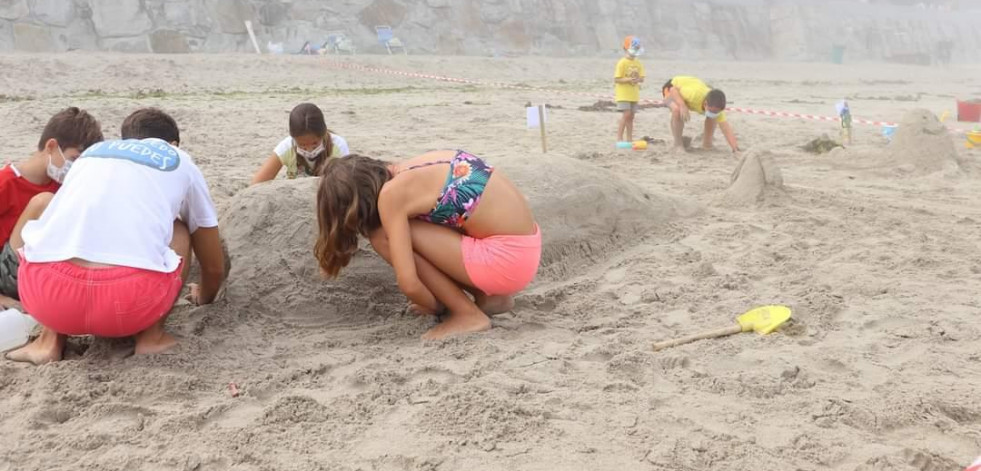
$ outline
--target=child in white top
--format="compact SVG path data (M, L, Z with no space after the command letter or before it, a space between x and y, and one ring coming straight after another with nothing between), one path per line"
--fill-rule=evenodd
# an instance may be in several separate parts
M319 175L320 170L329 158L346 156L350 153L346 140L327 129L323 113L317 106L311 103L303 103L295 107L290 113L289 124L290 136L286 137L275 147L274 152L263 164L253 177L252 184L273 180L278 174L281 168L286 167L286 178L293 179L299 175L312 176Z

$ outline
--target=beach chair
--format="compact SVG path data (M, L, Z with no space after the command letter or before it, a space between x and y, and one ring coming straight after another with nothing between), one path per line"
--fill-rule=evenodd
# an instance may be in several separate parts
M330 31L323 47L328 51L337 54L348 53L352 55L356 55L356 48L352 40L342 31Z
M381 25L375 27L379 42L386 47L389 54L392 54L393 48L401 48L404 54L407 55L407 50L403 42L399 39L395 37L391 27L387 25Z

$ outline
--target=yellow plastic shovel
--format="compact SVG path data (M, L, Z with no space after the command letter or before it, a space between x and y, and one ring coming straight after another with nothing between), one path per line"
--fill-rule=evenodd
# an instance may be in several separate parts
M741 315L737 319L738 324L730 327L701 333L677 339L661 342L654 344L654 351L659 351L668 348L686 344L701 340L722 337L744 332L754 331L762 335L767 335L791 318L791 311L789 307L778 305L768 305L753 309Z

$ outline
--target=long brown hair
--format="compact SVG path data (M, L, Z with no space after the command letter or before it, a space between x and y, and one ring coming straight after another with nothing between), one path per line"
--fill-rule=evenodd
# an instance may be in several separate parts
M367 237L381 226L377 203L382 186L392 178L387 162L359 155L350 155L342 158L329 159L324 166L317 195L317 211L319 231L314 252L322 270L328 277L336 277L342 268L347 266L358 247L358 235Z
M310 175L320 175L326 162L333 152L333 143L331 131L327 128L322 110L313 103L301 103L293 108L289 117L289 128L290 136L294 138L307 135L313 135L322 137L325 144L325 150L316 157L316 167L311 170L306 159L297 154L297 165Z

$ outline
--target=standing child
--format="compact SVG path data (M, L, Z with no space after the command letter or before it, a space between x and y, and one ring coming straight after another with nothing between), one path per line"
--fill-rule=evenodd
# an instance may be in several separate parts
M277 175L282 167L286 166L288 179L294 179L301 173L307 176L317 176L330 158L342 157L350 154L346 140L327 129L323 112L313 103L302 103L292 110L289 117L289 136L285 138L275 147L274 152L264 163L252 179L252 184L273 180Z
M643 83L646 75L643 65L637 58L643 51L639 38L629 36L624 39L623 48L626 56L618 61L615 71L615 97L617 108L622 114L619 124L617 138L619 142L623 142L625 132L627 142L633 142L633 129L634 119L638 106L640 94L640 84Z
M536 275L541 255L541 234L525 198L510 180L482 159L463 151L434 151L397 164L355 155L332 160L326 165L317 196L319 232L315 253L325 276L336 276L358 250L358 236L367 237L378 254L393 266L400 290L405 294L416 312L437 315L443 321L424 335L427 340L490 329L489 315L507 311L513 307L512 296L526 287ZM475 296L472 302L465 291Z
M99 122L85 111L72 106L52 116L42 131L36 151L26 160L5 166L0 172L0 255L0 307L14 306L19 298L17 285L18 257L9 242L17 222L35 196L45 193L54 193L59 189L73 162L86 148L104 139Z

